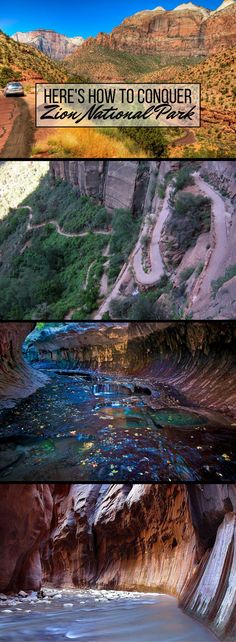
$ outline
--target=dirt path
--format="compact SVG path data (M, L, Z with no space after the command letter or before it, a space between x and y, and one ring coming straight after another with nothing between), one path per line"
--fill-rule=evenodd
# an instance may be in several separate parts
M192 129L188 129L185 133L184 135L174 141L170 144L170 148L175 147L189 145L194 144L196 141L196 137L194 132Z
M13 120L13 124L9 130L8 136L0 154L0 158L6 158L10 159L21 158L30 158L34 135L34 127L29 108L25 99L23 98L11 98L9 104L7 98L3 99L7 102L3 103L5 118L6 119L8 111L11 111L13 105L13 111L12 116Z
M207 197L211 199L212 207L214 242L214 247L212 247L208 263L198 291L194 290L190 307L191 311L195 313L203 308L206 297L209 299L212 293L211 286L213 280L216 279L222 270L220 269L227 255L228 240L227 229L227 225L228 213L227 213L225 201L221 195L210 185L195 172L194 175L195 182L199 188Z
M101 230L94 230L77 233L72 233L66 232L61 228L59 224L55 219L51 219L45 222L38 224L32 224L33 215L31 206L23 206L18 209L28 209L29 213L29 220L27 226L27 230L31 230L38 229L42 228L48 225L53 225L56 229L57 233L65 237L73 238L84 237L91 233L91 232L95 234L102 235L109 235L110 233L109 231Z
M151 268L149 272L144 271L142 263L142 248L140 244L133 258L133 267L137 283L144 286L151 286L158 282L161 277L164 273L164 266L161 255L159 246L162 230L169 213L169 206L168 202L170 190L170 186L168 186L161 210L158 214L156 223L153 229L150 245L150 260Z

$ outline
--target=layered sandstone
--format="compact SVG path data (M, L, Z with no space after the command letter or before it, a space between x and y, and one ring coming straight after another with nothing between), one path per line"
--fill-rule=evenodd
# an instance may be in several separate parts
M84 41L84 40L81 36L69 37L58 33L52 30L39 29L28 32L17 32L11 37L16 41L21 43L30 45L34 47L51 58L56 60L60 60L73 53Z
M10 322L6 323L2 322L0 325L0 407L9 407L15 404L17 400L26 397L33 392L47 381L47 377L42 373L36 371L29 366L25 360L22 353L22 345L27 335L33 330L35 323L27 322Z
M89 368L131 377L131 383L134 376L149 385L151 394L150 403L155 403L155 391L159 384L165 384L173 389L190 404L194 403L203 407L222 411L227 414L235 414L236 404L235 371L234 357L236 338L236 327L229 322L196 322L192 324L181 322L149 322L123 323L107 322L67 323L37 332L28 343L28 353L39 360L51 360L70 367ZM19 399L28 396L47 381L45 374L29 366L22 354L22 343L35 324L24 322L1 323L0 340L1 350L0 401L2 407L11 406Z
M127 18L109 34L101 33L95 38L88 38L82 46L81 53L92 48L97 45L119 51L127 51L133 54L143 53L180 56L191 56L208 55L216 51L221 47L233 47L236 39L236 5L234 1L228 2L222 2L221 10L211 11L190 2L178 5L174 10L165 10L161 7L151 10L141 11ZM75 54L80 56L79 49Z
M194 402L203 406L228 413L235 413L236 405L235 370L234 357L236 338L236 327L229 322L195 322L191 324L184 322L87 323L83 324L65 324L64 328L56 329L32 339L32 346L38 353L39 359L56 361L86 368L99 369L103 371L135 376L149 384L155 399L155 391L160 382L170 386L186 397L190 404Z
M1 540L0 561L1 590L38 589L41 581L41 563L43 567L43 581L54 587L97 587L135 589L162 591L178 596L182 607L209 626L220 636L229 640L235 639L235 527L236 485L134 484L70 484L43 485L31 484L27 485L0 485Z

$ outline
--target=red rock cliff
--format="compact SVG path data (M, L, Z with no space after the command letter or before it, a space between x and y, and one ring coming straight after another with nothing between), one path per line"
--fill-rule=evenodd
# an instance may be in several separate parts
M235 639L236 628L235 607L235 531L236 485L135 484L115 485L88 484L58 485L2 485L0 489L1 543L0 556L0 590L17 590L21 588L39 588L42 562L44 573L44 581L56 587L89 586L163 591L179 596L181 605L190 613L209 624L216 633L231 640Z
M13 405L19 399L27 396L33 392L47 381L47 377L43 374L32 369L25 361L22 354L22 344L26 336L33 330L35 323L27 322L2 322L0 325L0 408Z

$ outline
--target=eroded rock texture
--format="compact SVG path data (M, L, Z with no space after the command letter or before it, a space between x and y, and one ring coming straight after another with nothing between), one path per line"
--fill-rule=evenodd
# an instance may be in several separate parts
M181 606L189 612L209 625L220 636L233 640L236 632L235 593L235 527L236 485L135 484L111 485L100 484L10 485L0 486L1 543L0 556L1 590L17 590L21 588L39 588L42 561L45 582L56 587L97 587L156 590L173 594L179 597Z
M202 7L189 3L181 4L173 10L166 11L161 7L151 10L141 11L127 18L109 34L101 33L95 38L88 38L81 48L91 48L95 44L110 48L114 50L128 51L132 53L159 53L165 55L171 53L178 56L192 55L190 56L205 55L218 50L222 46L229 47L234 45L236 36L235 27L235 13L236 9L235 2L226 0L217 11L210 11Z
M180 168L181 161L133 161L128 160L118 161L112 160L60 161L54 160L50 162L51 177L64 179L78 189L78 193L89 196L101 202L107 209L112 211L117 208L127 208L134 211L145 212L150 208L150 204L158 184L162 183L167 173ZM207 173L210 177L211 181L216 184L217 188L222 187L229 193L233 201L236 197L235 190L235 161L217 161L205 161L197 166L203 174Z
M155 186L164 179L165 174L176 167L176 163L159 161L109 161L88 160L84 161L50 161L50 172L53 177L59 177L69 182L77 188L79 194L83 194L94 198L102 203L107 209L112 211L117 208L127 208L135 212L138 208L139 213L145 210L145 203L148 196L149 186L155 175Z
M17 32L11 37L18 42L28 44L36 48L50 57L50 58L60 60L71 54L82 44L84 39L80 36L76 36L70 38L64 35L58 33L52 30L39 29L34 31L24 32Z
M6 323L2 322L0 325L0 408L3 407L14 405L15 401L19 399L27 396L33 392L47 381L47 377L43 374L32 369L25 361L22 354L22 344L26 336L33 330L35 323L27 322L10 322Z
M226 412L235 413L236 405L235 362L236 328L234 323L226 322L178 322L100 323L66 324L64 330L49 332L47 336L39 337L32 343L39 353L39 359L62 361L88 368L100 369L105 372L117 372L140 377L155 390L159 382L171 385L193 402Z
M42 542L48 535L52 517L53 499L49 486L45 484L1 484L0 494L0 591L36 590L40 588L42 580L42 571L40 553L40 546Z

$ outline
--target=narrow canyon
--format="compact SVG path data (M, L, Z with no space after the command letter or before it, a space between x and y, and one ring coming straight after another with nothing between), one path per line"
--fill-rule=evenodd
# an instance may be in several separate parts
M26 322L9 322L0 324L1 364L0 387L0 468L2 481L116 481L233 481L235 476L235 418L236 414L235 351L236 330L234 322L182 322L141 322L137 323L97 322L30 323Z
M234 484L195 484L126 484L1 484L0 489L0 533L1 537L0 560L0 602L3 639L10 640L10 622L13 630L17 622L18 640L29 639L29 628L34 634L34 640L77 639L107 640L112 633L110 617L114 618L114 611L118 609L120 634L117 638L117 622L114 628L114 639L125 640L124 629L131 617L130 608L139 623L139 608L145 616L141 629L137 634L139 640L190 640L208 642L217 638L234 641L236 632L235 553L235 527L236 489ZM175 618L176 630L167 627L162 637L163 618L168 622L168 615ZM173 598L177 598L181 610L195 619L182 621ZM102 628L91 628L94 619ZM197 621L209 627L202 630ZM103 627L99 618L102 611ZM126 637L131 631L126 629Z

